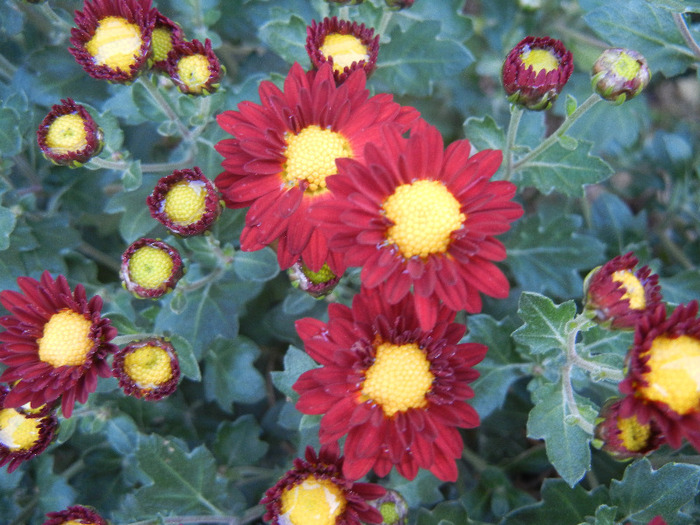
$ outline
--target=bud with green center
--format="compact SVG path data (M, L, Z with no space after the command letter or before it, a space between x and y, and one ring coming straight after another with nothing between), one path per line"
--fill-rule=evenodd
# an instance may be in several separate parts
M184 274L182 259L178 251L167 243L154 239L142 238L131 244L123 254L120 275L124 287L138 297L143 298L157 298L171 291Z
M293 285L317 299L324 298L332 292L340 281L341 277L334 274L326 262L317 273L308 268L304 263L300 261L293 265L288 271L289 278Z
M184 35L180 26L170 19L158 12L156 16L156 19L151 41L151 49L150 68L167 72L167 57L170 51L177 45L184 42Z
M635 51L621 48L606 49L596 61L592 70L592 87L602 98L617 104L621 104L627 100L635 97L647 86L651 78L651 74L644 56Z
M395 10L399 10L409 8L413 6L415 0L385 0L386 5L390 8Z
M408 520L408 506L405 500L400 493L394 490L387 489L386 494L380 498L372 502L373 506L378 509L382 516L382 525L405 525Z

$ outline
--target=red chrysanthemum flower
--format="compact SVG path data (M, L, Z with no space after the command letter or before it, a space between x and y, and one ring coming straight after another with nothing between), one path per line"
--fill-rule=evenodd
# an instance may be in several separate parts
M197 40L193 40L189 42L180 42L168 53L166 66L168 74L181 92L190 95L208 95L216 91L219 87L223 71L218 58L213 52L210 39L206 39L204 44Z
M378 140L381 127L392 125L404 132L418 117L417 111L394 103L391 95L381 94L371 97L365 87L366 75L361 71L355 71L341 86L336 86L331 66L325 63L315 72L305 73L299 64L294 64L286 78L283 92L271 82L263 82L259 89L262 105L243 101L236 111L227 111L217 116L220 126L236 138L219 141L215 149L226 158L222 163L225 171L214 180L229 208L240 208L250 206L241 238L241 248L245 251L258 250L276 241L278 260L282 269L287 269L300 260L313 271L319 271L326 261L336 276L345 272L342 257L329 251L323 230L307 218L311 203L332 199L332 195L326 188L326 177L336 173L336 158L353 158L362 160L365 144Z
M31 410L26 410L19 408L5 408L5 400L10 390L6 385L0 385L0 467L8 464L7 472L12 472L22 463L42 453L52 441L58 426L57 418L52 412L31 414Z
M628 417L620 417L619 411L622 404L622 399L611 399L601 408L599 419L595 429L596 440L600 442L598 446L616 458L623 460L648 454L659 448L664 442L663 434L653 419L643 424L640 423L635 414Z
M509 101L521 105L530 110L547 110L556 99L573 72L574 65L572 55L559 40L547 37L538 37L528 36L510 51L502 67L502 81Z
M152 36L151 47L152 51L151 62L151 68L162 71L167 71L167 60L168 54L175 46L184 41L184 33L179 25L161 13L157 12Z
M131 244L123 254L121 260L120 275L124 288L139 298L157 298L171 291L184 274L184 268L181 256L175 248L159 239L141 238Z
M191 169L176 170L171 174L159 180L154 190L146 201L152 217L160 222L171 232L184 236L198 235L209 229L219 216L221 211L220 199L213 183L206 178L197 166Z
M178 357L173 346L165 340L160 338L150 338L131 343L115 353L112 365L113 375L118 379L120 388L128 395L151 401L157 401L170 395L176 390L180 377L180 370Z
M119 83L127 83L136 79L146 65L150 55L152 35L156 19L157 11L151 8L151 0L94 0L90 2L86 0L82 11L76 11L74 21L77 27L71 29L70 43L75 47L68 49L87 73L94 78Z
M368 77L375 71L379 45L380 35L374 36L374 28L366 28L364 24L333 18L325 18L319 25L314 19L307 29L306 49L314 67L318 69L325 63L329 63L333 68L335 80L340 85L355 69L363 69Z
M634 343L627 355L627 376L619 385L620 392L627 395L623 400L620 410L620 417L630 417L634 414L641 425L654 420L672 448L679 448L684 437L698 450L700 450L700 321L697 317L698 311L698 301L693 301L686 305L679 305L668 318L664 304L659 305L637 322Z
M602 266L592 271L585 284L585 309L590 312L596 322L609 323L612 328L619 329L633 329L638 321L644 314L653 309L662 301L661 293L657 275L652 273L648 267L644 266L635 271L638 261L634 253L630 252L624 255L617 256Z
M76 505L70 507L65 510L57 512L51 512L46 515L48 519L41 525L108 525L108 522L97 513L93 508L80 505Z
M267 490L261 503L268 507L263 519L274 525L359 525L363 522L377 524L382 522L382 515L375 509L368 502L384 495L386 489L373 483L355 483L343 476L343 457L339 457L337 446L321 447L318 456L310 446L306 448L305 459L295 458L293 467L274 486Z
M53 105L51 110L42 121L37 131L37 141L40 149L45 158L58 165L65 165L73 168L80 166L101 152L103 145L103 133L87 110L81 105L75 103L71 98L61 100L61 105Z
M319 435L321 444L333 443L345 435L343 472L349 479L358 479L372 469L380 476L386 476L394 465L406 479L414 479L419 468L428 469L440 479L453 482L457 477L456 459L461 455L463 443L457 427L472 428L479 425L479 415L465 400L474 395L468 384L480 375L473 367L483 359L487 350L486 345L459 342L466 329L464 325L452 322L456 313L446 307L439 308L434 324L427 328L421 328L413 300L407 297L392 306L385 299L385 290L364 290L353 298L352 309L338 303L330 304L328 324L309 317L296 322L296 327L308 354L323 366L303 373L293 387L300 395L296 408L306 414L322 414Z
M48 272L43 272L40 282L28 277L21 277L16 280L23 293L7 290L0 293L0 302L12 315L0 317L0 324L7 329L0 334L0 361L8 367L0 377L0 381L11 383L17 381L5 401L5 406L15 408L29 402L34 408L61 398L63 416L70 417L76 401L84 403L96 387L98 377L111 377L111 371L106 358L118 348L110 342L118 333L109 320L101 317L102 299L98 295L87 301L84 286L78 284L72 292L64 276L58 276L54 282Z
M502 298L508 296L509 284L504 275L493 263L506 257L505 247L492 236L508 231L511 222L523 215L521 205L511 201L517 189L511 182L489 180L501 162L501 151L486 150L471 156L471 146L468 140L455 141L443 152L443 140L437 129L420 120L407 139L394 130L385 129L384 133L365 148L364 161L341 159L337 161L339 174L327 181L335 200L313 204L312 218L323 223L329 237L329 248L344 253L347 266L362 266L362 285L372 289L385 282L385 301L394 304L409 294L411 287L422 328L434 325L439 299L453 310L481 311L480 293Z

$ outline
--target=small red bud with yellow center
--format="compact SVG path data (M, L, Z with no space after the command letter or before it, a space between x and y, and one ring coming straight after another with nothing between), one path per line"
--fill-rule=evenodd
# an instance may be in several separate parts
M649 454L659 448L664 442L663 435L657 424L652 420L642 424L634 413L627 417L620 417L621 398L614 398L607 401L601 409L596 424L594 445L605 451L618 460L624 460Z
M185 94L197 96L206 96L216 91L219 87L224 71L217 57L213 52L210 39L206 39L204 44L197 40L177 44L167 55L167 72L180 91Z
M592 69L592 88L604 99L610 101L617 105L637 96L648 84L651 78L651 74L646 60L643 55L633 50L618 48L606 49L596 61Z
M112 368L113 375L118 379L120 388L128 395L150 401L157 401L170 395L176 390L180 377L179 361L175 349L167 340L160 338L150 338L133 342L115 353Z
M94 508L80 505L74 505L62 511L56 512L51 512L46 515L47 519L42 525L109 525L108 521L99 515Z
M572 74L574 65L572 55L564 46L561 41L548 37L538 37L528 36L510 51L502 67L502 81L509 101L530 110L544 110L549 109L560 93Z
M156 239L142 238L131 244L123 254L120 271L120 275L124 287L136 296L142 298L157 298L171 291L184 274L184 268L180 254L175 248L164 242Z

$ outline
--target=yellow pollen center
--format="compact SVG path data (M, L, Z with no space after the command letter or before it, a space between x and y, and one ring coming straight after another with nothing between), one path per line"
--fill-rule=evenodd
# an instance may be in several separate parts
M199 181L187 181L183 180L175 184L167 193L164 200L164 206L163 210L170 220L175 223L188 225L199 221L202 217L206 209L205 199L207 194L204 183Z
M209 60L205 55L199 54L185 56L178 61L177 73L180 79L187 87L191 92L200 93L211 77L211 72L209 69Z
M27 450L33 447L39 439L39 435L40 425L42 420L37 418L29 418L25 416L13 409L8 408L0 410L0 445L4 446L11 451Z
M296 135L288 132L284 135L287 145L285 153L286 161L283 165L283 176L289 187L301 182L307 183L306 193L315 195L326 191L326 177L338 173L335 162L336 158L352 158L353 154L349 141L341 134L327 129L323 129L317 125L309 125Z
M146 389L150 389L155 388L165 383L172 378L172 371L171 358L167 351L157 346L152 346L148 345L139 348L125 357L124 362L124 368L125 372L134 382L139 388Z
M628 81L634 80L638 74L641 68L640 63L635 59L626 53L622 52L613 65L613 69L616 75L617 75Z
M700 410L700 340L683 334L675 339L663 335L655 338L648 353L650 357L646 364L651 370L642 376L650 385L639 388L639 392L645 399L666 403L672 410L681 415L685 415Z
M42 338L37 339L39 359L55 367L66 366L78 366L85 363L87 355L94 346L94 342L89 336L92 323L81 314L67 308L57 313L52 315L48 322L44 325Z
M334 71L343 72L345 67L349 67L355 62L365 61L369 60L369 55L367 47L355 36L348 34L331 33L326 36L320 50L326 58L333 57L333 67Z
M347 501L341 489L334 483L328 480L317 478L310 474L303 482L285 490L281 496L281 510L280 523L295 525L335 525L338 517L345 511Z
M129 261L129 274L132 280L140 286L147 289L156 289L161 287L171 276L173 269L173 261L170 255L163 250L150 246L145 246L136 250L131 257Z
M109 16L100 21L94 35L87 43L85 47L88 53L93 56L96 65L107 65L110 69L128 71L131 66L136 63L140 55L140 49L142 45L141 31L138 25L130 22L126 18Z
M64 522L59 525L96 525L95 522L90 521L90 522L71 520L70 521Z
M52 153L61 155L82 150L87 144L87 133L85 129L85 121L79 114L68 114L57 117L49 126L48 132L46 136L46 146L50 148Z
M157 62L165 60L169 52L173 48L171 36L172 34L170 30L166 27L156 27L152 34L152 48L153 60Z
M427 404L426 395L431 389L434 377L430 369L430 362L427 358L425 352L415 343L396 345L389 343L382 343L376 347L376 354L374 363L366 371L361 391L360 402L371 401L380 405L387 417L392 417L397 411L405 411L411 408L424 408Z
M635 415L628 418L617 418L617 426L620 431L619 437L626 449L632 452L636 452L645 448L648 444L651 433L651 428L649 424L641 425Z
M535 72L543 70L549 72L557 69L560 64L559 59L553 54L551 50L545 49L531 49L527 48L520 56L521 61L525 69L532 67Z
M612 274L612 280L621 284L622 288L626 291L621 298L629 300L630 308L637 310L643 310L646 306L645 290L643 285L634 274L634 273L628 270L620 270L622 271L617 271Z
M383 202L383 209L387 218L394 223L387 230L387 240L397 246L403 256L408 259L414 256L425 258L432 254L444 253L449 246L452 232L461 229L466 217L460 210L460 203L440 181L420 180L413 183L399 186L392 195Z

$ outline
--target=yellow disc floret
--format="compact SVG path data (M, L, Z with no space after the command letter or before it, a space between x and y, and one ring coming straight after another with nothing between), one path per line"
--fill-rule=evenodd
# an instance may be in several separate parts
M327 58L333 57L333 71L343 72L345 67L349 67L355 62L365 61L369 60L369 55L367 47L355 36L348 34L330 33L325 38L323 44L320 48L321 53Z
M0 410L0 445L4 446L11 451L28 450L32 448L38 441L41 422L41 419L27 417L13 409L8 408Z
M683 334L675 339L663 335L655 338L648 353L649 359L646 364L651 370L642 376L649 384L638 389L641 396L648 400L666 403L676 414L685 415L700 410L700 340Z
M628 81L634 80L637 76L641 68L641 65L639 61L623 51L619 55L618 59L614 62L613 67L615 74Z
M201 93L206 84L209 80L211 76L211 72L209 68L209 60L205 55L199 54L185 56L179 60L177 68L177 73L182 83L186 85L189 91L193 93Z
M138 348L124 357L124 371L129 377L139 388L146 389L150 389L155 388L169 381L172 377L172 370L171 357L167 351L160 347L148 345Z
M337 517L341 515L345 510L347 502L342 490L334 483L328 480L317 478L310 474L303 482L287 489L281 494L281 514L279 522L294 525L335 525Z
M140 55L140 50L143 43L139 26L121 17L114 17L110 16L100 20L94 35L87 43L85 47L88 53L93 56L96 65L105 65L115 70L128 71L132 65L136 63Z
M166 27L157 27L153 30L152 37L152 51L153 61L160 62L166 59L168 54L173 49L172 38L172 33L170 29Z
M305 191L313 195L326 191L326 177L338 173L335 162L336 158L352 158L353 154L350 142L341 134L312 124L303 129L297 134L286 133L285 138L287 145L285 153L286 161L283 166L283 176L289 187L301 182L309 184Z
M206 210L206 204L205 202L207 194L204 183L197 181L190 181L182 180L174 185L167 193L164 200L163 210L170 220L178 224L182 224L186 225L194 223L200 220Z
M450 244L451 234L462 227L466 217L460 210L460 203L440 181L419 180L413 183L399 186L392 195L383 202L383 209L387 218L394 223L387 231L387 240L396 245L405 259L415 256L425 258L432 254L444 253Z
M132 280L141 287L148 289L158 289L171 277L174 265L171 257L166 251L150 246L143 246L135 251L129 260L129 274Z
M545 49L526 49L520 56L521 62L526 69L532 67L534 71L539 71L544 70L548 72L555 70L560 66L560 62L556 55L551 50Z
M431 389L434 377L430 369L430 364L425 352L415 343L400 345L388 343L381 343L376 348L376 354L374 362L365 373L365 379L362 386L360 401L371 401L381 406L386 416L391 417L397 412L407 410L411 408L424 408L427 404L426 395Z
M92 322L81 314L69 309L65 309L53 315L44 326L42 337L37 339L39 359L55 367L66 366L78 366L84 364L88 354L93 347L94 341L89 337Z
M630 308L637 310L643 310L646 306L645 290L643 285L634 274L634 273L628 270L622 270L612 273L612 280L620 283L625 292L622 297L622 299L627 299L630 304Z
M85 129L85 121L79 114L67 114L57 117L50 125L46 137L46 146L51 149L52 154L61 155L82 150L87 144L87 133Z
M651 428L649 424L641 425L636 416L633 415L628 418L617 418L617 426L620 431L619 438L626 449L632 452L637 452L647 447L651 434Z

